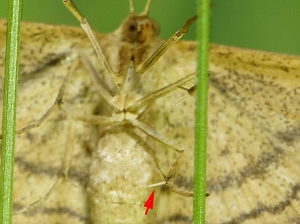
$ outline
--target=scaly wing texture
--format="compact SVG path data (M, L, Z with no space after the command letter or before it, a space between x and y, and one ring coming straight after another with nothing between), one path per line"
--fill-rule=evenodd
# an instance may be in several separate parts
M298 94L298 75L300 59L296 57L211 45L210 62L208 159L207 184L210 195L207 199L207 223L299 223L298 185L299 181L298 130L299 124L297 113L299 107ZM90 203L86 191L91 160L91 151L95 148L98 141L98 129L80 121L74 121L62 111L56 111L40 127L17 136L15 173L14 208L21 208L42 197L58 178L64 159L70 155L71 163L68 181L64 181L48 199L36 208L14 218L14 223L88 223L92 220L89 216ZM33 25L24 23L22 30L20 81L20 90L18 94L18 127L24 127L39 118L50 108L63 81L70 70L75 69L67 84L64 99L65 105L72 106L72 110L87 114L101 113L101 106L103 101L94 88L81 62L71 49L83 49L88 55L94 65L98 67L94 51L85 35L81 29L58 26ZM172 103L185 94L182 90L178 90L152 104L144 120L157 131L186 149L180 173L177 179L177 184L186 189L192 189L194 126L194 98L188 97L171 108ZM172 47L157 63L151 71L158 72L159 82L157 89L196 71L196 42L180 42ZM163 187L155 199L154 210L156 223L191 223L192 211L192 199L176 195ZM160 143L149 140L160 167L166 174L178 155ZM113 36L99 36L102 45L108 49ZM0 71L3 75L4 35L0 40L2 61ZM1 34L5 33L5 22L1 20ZM65 157L66 149L72 149ZM107 56L113 59L113 53ZM144 146L137 150L146 150Z
M89 221L86 191L86 186L90 161L89 156L91 148L94 148L97 142L97 128L82 122L74 122L63 110L56 110L41 126L16 136L14 190L13 194L14 202L14 210L20 209L43 197L61 175L63 168L64 158L71 157L71 164L68 181L64 181L52 195L35 209L13 217L13 223L88 223ZM93 49L81 28L59 27L42 24L21 23L21 48L17 119L17 128L25 127L38 119L47 112L53 103L64 80L73 67L74 71L69 77L63 99L64 104L71 104L75 107L86 108L82 113L93 114L99 103L99 97L92 84L85 70L75 54L68 50L78 48L84 48L88 54L93 54ZM0 37L2 63L4 55L6 21L1 20L1 33ZM1 77L3 80L4 68L3 64L0 68ZM66 155L66 149L71 152Z
M300 85L299 77L300 63L300 58L286 55L280 55L257 51L245 50L223 46L211 45L210 54L209 118L208 155L207 161L208 169L207 173L208 189L211 194L207 199L207 223L299 223L299 184L300 180L299 165L300 156L299 151L299 114L298 116Z

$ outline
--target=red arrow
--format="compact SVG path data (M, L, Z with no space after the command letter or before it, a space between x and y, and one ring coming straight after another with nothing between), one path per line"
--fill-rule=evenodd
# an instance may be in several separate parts
M145 215L149 214L148 213L148 210L151 209L153 209L154 205L154 189L153 191L147 200L144 205L144 207L146 207Z

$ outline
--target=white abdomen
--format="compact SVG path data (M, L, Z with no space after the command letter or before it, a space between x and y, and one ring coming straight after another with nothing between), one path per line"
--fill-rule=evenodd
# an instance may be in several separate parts
M124 131L125 128L122 128L123 131L114 132L105 134L100 139L97 151L93 152L93 159L90 170L90 177L88 189L91 205L91 215L92 223L132 223L154 223L154 214L153 209L149 211L148 215L144 215L145 211L144 204L153 190L148 188L147 185L157 182L160 176L154 162L153 156L151 155L149 147L146 146L144 140L138 137L129 134Z

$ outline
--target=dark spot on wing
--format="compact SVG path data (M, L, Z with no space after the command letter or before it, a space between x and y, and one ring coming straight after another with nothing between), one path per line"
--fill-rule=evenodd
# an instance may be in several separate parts
M277 131L279 132L275 133L275 137L279 140L284 142L289 145L297 141L299 141L300 132L300 128L298 125L297 127L293 127L289 130L285 131Z
M225 156L229 154L230 153L228 149L225 149L221 151L221 156Z

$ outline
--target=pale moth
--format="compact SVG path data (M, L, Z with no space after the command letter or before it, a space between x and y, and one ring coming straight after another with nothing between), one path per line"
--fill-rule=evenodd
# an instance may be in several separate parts
M172 193L164 186L156 188L155 209L145 216L143 204L151 192L146 186L163 180L158 168L167 173L179 154L139 129L131 127L130 122L111 124L95 126L73 117L89 118L93 115L110 117L117 112L111 105L104 100L89 74L98 74L109 94L116 95L119 87L106 76L107 72L95 54L95 50L81 28L24 23L22 31L18 128L25 127L44 115L51 107L65 79L65 88L63 92L63 108L71 112L72 116L62 109L56 110L38 127L17 136L14 200L16 209L22 208L43 197L67 167L67 180L63 180L44 202L24 213L13 217L15 223L192 223L192 198ZM211 44L210 53L209 119L207 189L210 194L207 200L206 223L299 223L299 146L299 81L300 57L267 53ZM187 93L176 87L170 94L148 104L145 110L130 118L150 127L179 149L184 148L181 169L176 181L178 188L191 190L193 169L192 165L193 157L194 99L188 96L174 106L170 105ZM196 71L196 41L179 41L161 56L154 65L137 79L136 84L127 86L128 90L123 96L125 108L133 101L190 75ZM113 71L117 74L134 74L138 66L126 69L119 66L121 49L135 49L132 44L123 44L121 36L121 28L110 34L95 34ZM146 59L164 42L155 36L147 44ZM4 35L0 35L1 52L4 52ZM1 19L0 32L5 33L5 21ZM194 84L193 80L183 85L188 88ZM98 116L92 121L100 123ZM3 63L0 68L3 75Z

